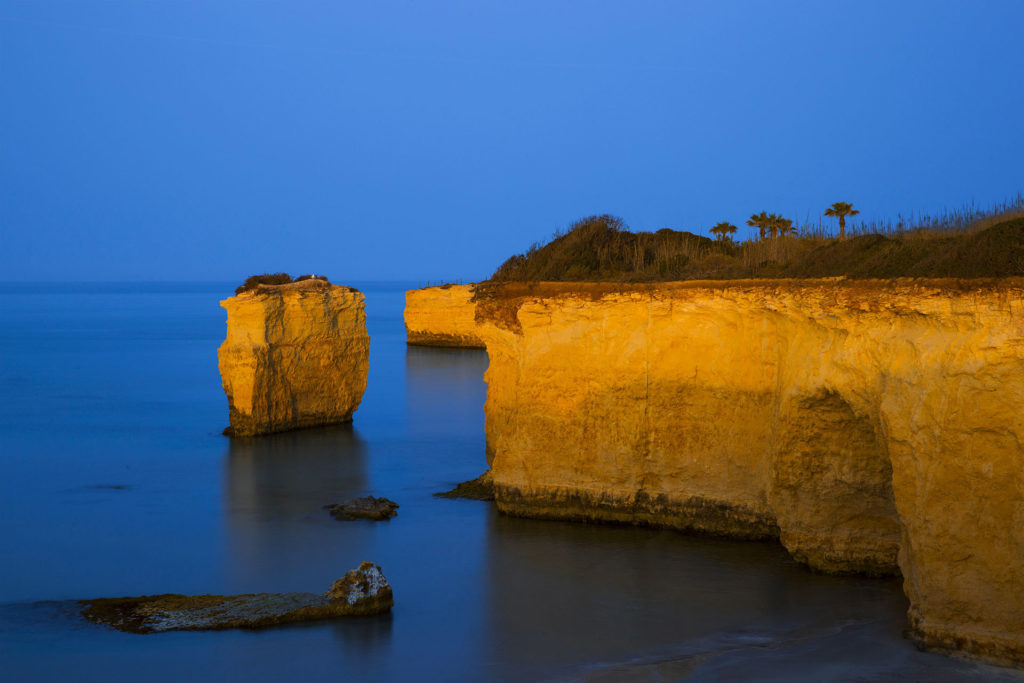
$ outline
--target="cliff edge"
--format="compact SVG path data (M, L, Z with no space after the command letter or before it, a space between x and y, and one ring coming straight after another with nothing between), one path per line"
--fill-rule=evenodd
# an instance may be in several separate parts
M226 433L239 436L261 434L349 421L359 405L367 383L369 342L365 321L364 297L358 290L313 279L281 285L263 285L219 302L227 311L227 337L218 350L220 372L229 407L230 426Z
M794 557L821 571L903 575L913 638L931 649L969 654L1005 664L1024 666L1024 343L1024 279L995 280L760 280L623 285L607 283L547 283L499 285L479 292L476 314L489 354L486 430L497 505L505 512L525 516L648 524L749 538L778 538Z

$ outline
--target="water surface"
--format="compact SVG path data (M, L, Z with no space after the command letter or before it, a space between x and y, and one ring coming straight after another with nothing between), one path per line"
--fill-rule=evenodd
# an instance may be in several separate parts
M217 369L216 349L224 336L225 313L216 303L232 291L229 284L0 285L0 669L3 680L421 680L700 680L1023 680L1015 672L919 652L902 637L906 606L898 581L827 577L806 572L776 544L732 542L648 529L520 520L497 515L490 504L431 497L484 470L483 419L485 352L406 348L402 320L403 290L418 283L354 283L366 293L371 343L370 384L352 425L248 439L226 439L227 408ZM380 563L393 585L397 603L391 616L252 631L126 635L82 621L70 599L148 594L319 591L365 559ZM385 523L334 521L320 506L368 493L400 502L399 516Z

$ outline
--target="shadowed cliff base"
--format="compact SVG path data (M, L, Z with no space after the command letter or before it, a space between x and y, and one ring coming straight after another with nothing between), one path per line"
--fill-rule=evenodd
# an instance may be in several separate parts
M538 489L527 495L515 487L497 486L495 492L499 510L509 515L540 519L634 525L701 533L718 537L748 540L774 540L779 538L779 527L770 516L742 505L695 496L683 501L673 500L663 494L652 496L642 492L631 495L618 496L608 493L587 493L570 489L542 491Z
M906 633L919 649L954 656L973 656L1003 666L1024 669L1024 658L1017 638L1013 634L1002 636L983 629L969 630L948 627L940 623L931 622L921 616L920 611L911 606L908 615L910 626Z
M485 349L485 345L477 337L465 335L423 332L419 331L407 331L407 345L416 346L450 348Z
M593 216L577 221L566 234L557 234L546 245L534 244L527 252L510 257L491 275L490 282L586 281L656 282L699 279L722 280L753 278L819 278L826 277L875 278L915 277L936 278L970 278L1024 276L1024 217L1019 207L1003 214L989 215L945 229L941 227L896 229L860 233L844 240L828 237L820 230L808 229L805 233L741 242L726 239L714 240L684 231L664 229L653 232L631 232L614 216Z
M454 489L448 491L432 494L436 497L455 499L457 498L484 501L495 501L495 489L491 472L488 470L478 478L457 484Z
M222 430L222 435L242 439L250 439L273 433L278 433L315 428L351 424L353 420L352 413L339 416L304 416L298 419L293 419L281 427L267 426L266 421L253 418L251 414L246 414L236 410L233 406L229 406L229 425Z

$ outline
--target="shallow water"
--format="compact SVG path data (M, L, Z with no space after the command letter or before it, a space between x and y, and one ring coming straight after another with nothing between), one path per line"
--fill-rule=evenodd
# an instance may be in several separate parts
M25 680L337 679L353 681L460 680L715 681L738 680L1024 680L1015 672L920 652L902 637L906 606L898 581L818 576L795 564L777 544L733 542L647 529L520 520L497 515L490 504L431 497L484 470L485 352L406 348L402 320L403 290L417 283L354 283L366 293L372 353L369 386L353 425L249 439L223 438L227 409L217 370L216 349L224 335L225 314L216 301L230 294L230 284L0 286L0 640L0 679ZM221 593L321 591L364 559L380 563L395 589L396 606L389 617L243 631L131 635L88 624L77 615L72 599L172 592ZM401 504L397 518L382 523L334 521L320 506L363 494L384 495Z

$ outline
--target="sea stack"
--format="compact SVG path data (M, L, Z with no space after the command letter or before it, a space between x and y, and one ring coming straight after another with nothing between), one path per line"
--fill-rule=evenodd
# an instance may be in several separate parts
M220 373L229 405L229 426L225 433L237 436L248 436L350 421L365 391L368 370L369 336L366 330L364 296L357 290L315 278L281 285L261 285L220 302L228 312L226 338L218 352Z
M474 285L443 285L407 291L404 315L408 345L460 348L485 348L485 343L477 332L477 322L475 316Z

